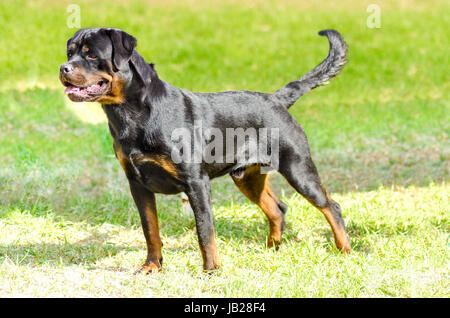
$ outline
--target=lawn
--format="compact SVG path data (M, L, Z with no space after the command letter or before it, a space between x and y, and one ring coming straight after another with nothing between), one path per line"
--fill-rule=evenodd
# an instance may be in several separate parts
M317 4L292 0L266 1L109 1L79 1L82 27L103 26L122 28L138 38L138 51L150 62L154 62L161 78L176 86L196 91L208 92L238 89L272 92L316 66L328 53L328 42L316 34L320 29L335 28L341 32L349 46L349 62L342 73L328 85L308 93L289 110L307 132L313 156L325 186L342 208L353 250L352 255L344 256L335 249L331 231L324 217L276 174L271 177L275 190L289 206L282 246L278 252L265 247L268 224L262 212L239 193L228 176L213 181L212 196L221 269L212 276L203 274L193 217L182 213L180 196L157 196L164 260L163 271L153 276L132 276L133 272L146 257L146 249L138 214L130 194L125 176L114 155L105 117L97 104L75 104L68 101L57 78L59 67L65 60L66 41L76 30L66 26L68 1L34 0L0 2L0 192L0 297L368 297L449 297L449 248L450 132L448 32L450 21L446 15L450 8L446 1L381 1L381 29L366 27L367 6L374 1L339 1Z

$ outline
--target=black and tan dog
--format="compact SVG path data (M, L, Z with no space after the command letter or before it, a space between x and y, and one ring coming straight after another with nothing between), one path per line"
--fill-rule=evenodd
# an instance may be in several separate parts
M308 142L303 129L289 113L288 108L305 93L322 84L339 73L345 63L347 47L339 33L333 30L322 31L318 34L327 36L330 44L329 55L322 63L299 79L292 82L272 94L246 91L234 91L215 93L196 93L174 87L159 78L152 64L147 64L135 49L137 42L134 37L118 29L98 28L78 30L67 43L68 62L60 67L60 80L66 88L65 92L72 101L100 102L108 118L116 155L126 174L134 200L139 211L148 250L147 259L138 272L157 272L162 266L161 242L158 225L155 197L155 193L172 194L183 192L187 195L195 216L198 238L203 260L203 267L206 271L217 269L219 265L216 248L215 233L210 197L210 180L229 173L240 191L261 208L268 218L270 228L267 245L279 248L287 206L270 190L267 175L260 170L261 166L271 166L272 163L251 154L244 160L231 160L212 162L203 160L199 162L173 160L173 151L178 146L172 137L172 132L181 127L194 133L196 121L201 121L203 127L214 127L225 133L228 128L263 128L280 129L277 145L278 162L275 168L283 175L292 187L323 213L332 228L337 249L350 253L350 247L339 205L328 196L323 186L311 157Z

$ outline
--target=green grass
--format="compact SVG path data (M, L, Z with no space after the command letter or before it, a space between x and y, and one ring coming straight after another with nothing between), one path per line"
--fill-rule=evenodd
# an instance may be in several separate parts
M98 105L78 106L67 102L57 78L58 69L65 59L65 42L76 31L66 27L66 2L44 0L0 3L0 147L0 297L29 296L218 297L450 297L449 277L449 130L448 20L445 15L450 6L444 1L412 2L404 7L391 0L382 5L382 29L370 29L365 26L367 2L345 0L336 4L311 5L304 1L210 2L140 1L112 3L104 1L80 1L82 26L112 26L121 28L138 37L138 51L149 61L155 62L160 76L174 85L196 91L215 91L243 89L271 92L317 65L327 54L327 40L316 35L319 29L334 28L342 32L349 46L349 62L342 73L328 85L305 95L290 111L306 130L314 158L326 189L342 205L354 253L345 257L335 250L330 229L322 215L299 196L276 174L272 179L276 191L289 206L283 244L278 252L264 248L268 227L263 214L243 197L226 177L214 180L212 194L221 269L211 277L203 274L193 218L182 214L179 196L158 196L159 218L163 242L164 270L154 277L132 276L133 271L143 262L146 251L137 211L132 201L124 174L113 155L112 142L106 123L92 124L91 115L104 121Z

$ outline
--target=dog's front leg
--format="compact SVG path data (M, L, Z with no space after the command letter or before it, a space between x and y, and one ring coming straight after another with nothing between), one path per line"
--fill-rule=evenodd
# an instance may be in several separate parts
M201 179L190 182L186 193L189 199L190 204L193 210L196 222L196 226L199 244L203 260L203 269L206 271L211 271L219 268L217 253L217 248L215 238L214 222L210 200L210 185L209 178L206 177Z
M142 226L147 245L147 258L145 262L136 272L136 274L141 273L147 274L152 273L157 273L162 265L162 255L161 250L162 246L162 242L160 238L155 197L154 193L148 190L134 180L129 180L130 189L134 200L137 206L140 216Z

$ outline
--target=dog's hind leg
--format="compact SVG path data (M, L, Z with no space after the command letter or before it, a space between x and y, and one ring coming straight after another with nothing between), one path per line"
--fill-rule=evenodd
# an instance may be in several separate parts
M236 175L231 174L233 180L241 192L249 199L260 207L267 217L270 229L267 242L267 246L270 248L274 246L278 250L284 226L284 215L287 209L287 205L278 199L269 186L268 178L268 174L262 174L260 165L255 165L246 168L244 172Z
M281 150L281 154L279 162L279 171L294 189L304 197L314 206L323 213L331 227L333 232L336 245L338 249L345 253L349 253L351 250L344 222L339 204L330 197L321 183L316 167L311 158L307 140L302 128L298 126L292 130L294 138L284 143L285 148Z

